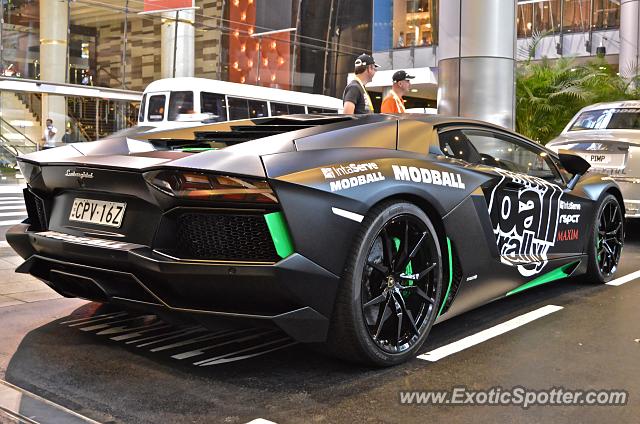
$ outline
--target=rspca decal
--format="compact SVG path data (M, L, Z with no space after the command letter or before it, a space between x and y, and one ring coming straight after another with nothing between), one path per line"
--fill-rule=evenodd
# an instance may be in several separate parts
M410 181L448 187L460 189L465 189L465 185L462 180L461 175L456 173L423 168L393 165L392 166L395 180L402 181Z
M578 214L573 214L571 215L565 214L561 215L560 214L559 222L563 224L577 224L579 221L580 215Z
M365 185L371 183L385 180L385 178L380 171L375 173L370 173L342 179L330 182L330 188L331 192L334 192L355 187Z

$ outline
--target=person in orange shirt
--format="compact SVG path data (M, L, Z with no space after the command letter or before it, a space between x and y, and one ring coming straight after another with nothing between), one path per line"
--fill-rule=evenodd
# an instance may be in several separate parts
M393 81L393 86L389 93L382 102L381 109L381 113L405 113L405 109L403 100L403 96L409 92L411 85L410 80L416 77L407 74L403 69L394 73L392 77Z

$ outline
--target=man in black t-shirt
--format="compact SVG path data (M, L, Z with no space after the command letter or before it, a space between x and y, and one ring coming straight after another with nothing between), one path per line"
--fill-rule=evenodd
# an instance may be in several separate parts
M370 55L362 54L355 60L355 77L345 88L343 95L343 102L344 114L362 114L373 113L373 106L370 98L364 86L369 83L373 78L379 65L375 64L374 60Z

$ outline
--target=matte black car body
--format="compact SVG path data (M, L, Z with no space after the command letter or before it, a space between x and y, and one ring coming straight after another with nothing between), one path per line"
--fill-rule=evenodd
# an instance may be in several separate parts
M623 202L617 185L597 174L585 174L571 191L565 184L570 180L554 153L503 128L470 120L423 115L325 116L308 115L229 122L200 128L201 134L166 132L163 139L174 140L205 136L212 139L237 140L225 148L200 152L163 150L158 147L163 143L125 135L92 143L76 144L21 157L29 182L25 193L29 218L6 233L9 244L27 261L16 270L34 275L64 295L186 315L206 324L222 317L276 325L298 341L319 342L326 340L338 287L361 222L373 206L390 199L409 201L423 210L435 226L443 254L445 294L439 306L439 321L542 282L551 271L567 276L586 272L589 227L593 224L596 203L607 191ZM456 128L488 129L513 138L547 155L563 183L544 182L494 167L468 163L442 154L438 133ZM277 204L222 203L175 198L149 184L143 173L165 169L186 170L267 180L277 198ZM239 245L248 237L243 222L260 227L262 216L277 212L282 213L294 252L260 255L274 247L266 229L255 243L268 243L257 252L250 246L237 249L239 257L186 257L175 243L185 224L180 217L203 221L197 229L207 228L207 222L230 228ZM113 229L68 221L72 203L77 197L128 203L121 228ZM522 190L526 185L541 187L545 193L535 199ZM566 213L574 216L573 220L559 220ZM217 232L202 237L223 237ZM538 228L530 232L532 219Z

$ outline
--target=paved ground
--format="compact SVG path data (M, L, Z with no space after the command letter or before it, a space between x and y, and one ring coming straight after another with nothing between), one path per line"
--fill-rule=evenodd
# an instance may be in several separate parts
M59 298L40 283L11 273L11 268L19 261L8 248L0 248L0 379L100 422L135 423L211 422L244 423L259 418L279 423L406 422L523 422L640 423L640 278L619 286L597 286L579 281L558 281L488 305L434 327L423 352L429 352L543 308L553 305L563 308L513 330L433 362L418 359L391 369L366 369L326 358L300 345L291 346L276 333L203 333L197 328L166 324L153 317L128 314L75 299ZM520 386L538 390L561 386L568 389L625 389L629 394L627 406L535 406L525 409L515 406L430 406L400 405L400 390L450 390L460 385L477 390ZM640 225L631 226L618 276L625 276L640 269ZM24 414L31 410L24 400L18 404ZM0 389L0 423L2 419L2 393ZM224 363L246 355L249 359Z

